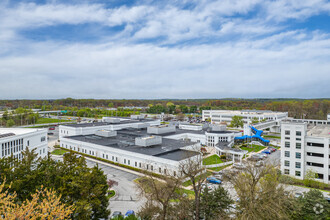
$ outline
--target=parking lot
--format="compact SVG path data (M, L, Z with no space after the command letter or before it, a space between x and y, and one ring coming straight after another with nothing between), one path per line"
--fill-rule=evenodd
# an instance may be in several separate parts
M113 167L109 165L104 164L101 162L97 162L99 166L104 172L107 176L108 179L114 180L118 182L118 186L114 186L113 189L116 191L116 195L110 199L110 203L109 207L112 212L116 211L120 211L125 214L129 210L134 210L136 213L144 203L146 199L139 197L139 192L134 180L139 177L138 175ZM86 159L88 167L92 167L95 166L96 162L88 159Z

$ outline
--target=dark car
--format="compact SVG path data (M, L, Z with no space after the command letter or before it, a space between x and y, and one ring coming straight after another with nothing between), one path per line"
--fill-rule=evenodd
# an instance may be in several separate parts
M113 212L113 213L111 217L111 219L116 218L114 217L119 217L119 216L123 217L122 213L120 211L117 211Z
M49 132L46 134L50 135L54 135L54 133L53 132Z
M273 153L269 150L263 150L262 153L266 154L270 154Z

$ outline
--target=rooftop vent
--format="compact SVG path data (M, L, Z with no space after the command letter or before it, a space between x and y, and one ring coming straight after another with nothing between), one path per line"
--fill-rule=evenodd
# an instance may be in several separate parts
M118 118L107 117L103 117L102 120L102 122L112 123L116 124L114 123L119 123L120 121L120 119Z
M146 137L139 137L135 138L135 145L145 147L151 146L158 145L162 144L162 138L159 136L150 136Z
M144 118L144 116L142 115L131 115L130 118L132 119L139 120Z
M161 134L172 133L176 131L176 130L175 126L169 125L160 125L158 126L151 126L147 128L147 133L152 134Z
M103 137L113 137L117 135L117 131L105 130L100 130L96 131L95 135Z
M133 123L131 127L134 128L138 129L147 128L148 126L148 124L144 123Z

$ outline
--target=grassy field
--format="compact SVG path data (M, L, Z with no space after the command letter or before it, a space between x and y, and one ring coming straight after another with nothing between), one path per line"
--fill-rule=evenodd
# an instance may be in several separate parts
M223 163L223 162L218 155L213 155L209 157L203 159L203 165L209 165Z
M233 164L229 164L227 165L219 167L209 168L208 169L208 170L217 171L219 171L225 169L227 167L232 165Z
M62 149L55 149L55 150L51 152L51 154L56 155L62 155L67 152L69 152Z
M67 122L70 120L62 120L50 118L39 118L36 123L37 124L41 124L54 123L63 122Z
M279 136L265 135L263 135L264 138L268 138L281 139L281 137Z
M265 146L257 145L252 145L252 148L250 147L251 145L248 145L248 147L241 147L242 150L247 150L249 152L253 152L251 151L256 152L257 152L266 148Z

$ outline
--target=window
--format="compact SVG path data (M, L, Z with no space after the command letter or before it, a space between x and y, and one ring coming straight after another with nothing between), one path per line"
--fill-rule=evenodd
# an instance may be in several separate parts
M297 152L296 153L296 157L297 159L301 159L301 153Z
M42 138L41 136L41 142L44 142L46 139L44 135Z
M30 146L30 143L28 139L27 144L27 146Z
M295 171L295 176L301 176L301 172L299 171Z
M147 163L146 167L147 171L149 169L149 165Z
M322 147L323 149L324 145L324 144L319 143L315 143L307 142L307 146L320 147Z
M176 176L176 171L174 171L173 175Z
M118 162L118 157L116 157L116 162Z
M286 130L285 133L285 135L290 135L290 131L288 130Z
M301 149L301 143L296 143L296 149Z
M296 136L301 136L301 131L296 131Z
M45 153L45 147L43 150L43 153Z
M167 170L165 168L164 170L164 174L167 174Z
M318 167L322 167L323 169L324 165L319 163L307 162L307 165L312 166Z
M290 157L290 152L289 151L285 151L285 157Z
M106 155L102 154L102 158L106 157L104 156Z
M301 138L296 138L296 141L301 141Z
M286 148L290 148L290 142L285 142L285 146Z
M300 162L296 162L295 165L296 168L301 168L301 163Z
M161 173L161 168L159 168L159 173Z
M309 156L322 157L323 159L324 155L325 154L315 153L307 152L308 157Z
M114 156L112 156L112 161L114 161Z
M124 159L124 164L126 164L126 159Z
M130 160L128 160L128 165L130 165Z
M135 167L137 167L137 162L135 162Z
M108 155L106 155L106 159L108 159Z
M139 167L141 168L141 163L139 163Z
M288 160L284 161L285 166L290 166L290 161L286 161Z
M151 171L153 171L153 165L151 165Z

